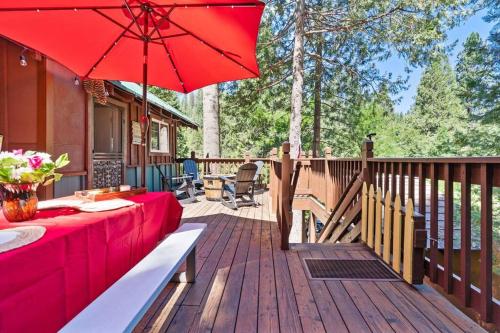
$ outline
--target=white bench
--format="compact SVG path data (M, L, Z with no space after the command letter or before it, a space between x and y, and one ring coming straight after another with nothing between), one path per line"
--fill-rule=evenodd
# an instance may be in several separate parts
M181 226L164 240L149 254L62 328L60 332L110 333L131 332L170 280L175 280L181 282L193 282L196 273L195 264L195 253L196 245L207 225L200 223L188 223ZM176 272L185 260L187 268L185 273L177 274Z

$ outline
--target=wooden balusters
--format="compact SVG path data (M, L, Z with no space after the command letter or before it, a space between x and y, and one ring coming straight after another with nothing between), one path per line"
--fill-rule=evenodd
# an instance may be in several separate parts
M382 192L380 188L377 191L376 195L375 212L375 242L374 249L376 254L380 256L381 256L382 252L381 253L382 237Z
M438 254L438 175L438 167L436 163L432 163L430 173L431 182L430 197L430 214L431 212L430 221L430 255L429 272L429 276L432 282L437 282L437 278L438 270L437 266Z
M493 231L492 208L492 173L489 165L482 163L480 169L481 206L481 238L480 261L480 281L479 286L481 290L480 299L480 307L479 307L482 319L490 322L492 315L492 261L493 250L492 245Z
M452 275L453 273L453 263L452 259L453 253L453 199L453 166L447 163L444 167L445 188L444 199L444 248L444 290L448 293L452 293L453 279Z
M392 246L393 250L392 263L392 267L396 272L400 272L401 259L402 237L402 220L401 201L399 196L396 196L394 202L393 228L393 242Z
M470 306L471 294L471 290L470 286L471 280L471 258L470 260L471 252L471 195L470 168L467 164L463 163L460 169L461 199L461 237L460 260L461 291L460 293L463 306Z
M414 236L415 228L413 215L414 213L413 206L413 202L410 198L406 205L405 217L404 222L404 245L403 249L404 253L403 264L403 277L407 282L412 283L413 279L413 260Z
M362 204L362 227L361 238L363 242L367 243L368 227L368 191L366 182L363 183L362 192L362 198L361 196Z
M362 239L379 256L399 274L408 282L414 284L419 284L423 283L424 267L424 251L426 240L425 222L423 216L414 212L413 199L409 199L405 207L402 207L401 195L396 194L393 205L391 192L387 190L383 203L381 187L375 192L372 184L367 191L367 184L364 182L362 194L362 218L361 223Z
M373 185L370 185L368 196L368 212L367 210L368 218L368 228L367 241L367 245L372 248L373 248L374 242L374 216L375 198Z
M391 255L391 251L392 233L393 226L392 222L393 218L393 209L389 191L387 191L385 196L384 213L384 228L383 237L384 235L383 244L383 260L390 266Z

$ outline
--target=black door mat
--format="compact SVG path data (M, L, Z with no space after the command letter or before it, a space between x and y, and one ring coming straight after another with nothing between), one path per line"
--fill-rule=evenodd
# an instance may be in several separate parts
M366 259L362 260L346 259L321 259L305 258L304 263L305 267L310 279L331 280L365 280L388 281L397 281L401 280L397 274L396 274L381 261L377 259Z

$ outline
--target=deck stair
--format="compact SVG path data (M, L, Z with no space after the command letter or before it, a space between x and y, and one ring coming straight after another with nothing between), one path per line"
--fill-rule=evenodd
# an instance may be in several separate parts
M357 241L361 233L361 204L360 197L363 181L360 172L356 172L350 180L348 184L331 213L322 230L317 240L317 243L323 243L327 242L336 243L336 242L351 243Z

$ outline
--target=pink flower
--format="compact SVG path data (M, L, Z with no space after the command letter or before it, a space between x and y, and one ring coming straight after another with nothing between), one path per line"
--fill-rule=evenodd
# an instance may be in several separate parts
M14 155L23 155L23 150L21 149L14 149L13 152Z
M31 168L36 169L40 168L42 164L43 160L40 156L34 155L35 156L28 157L28 162Z

